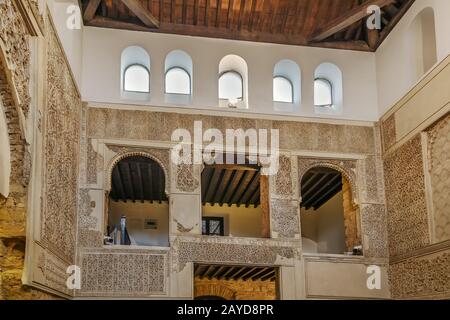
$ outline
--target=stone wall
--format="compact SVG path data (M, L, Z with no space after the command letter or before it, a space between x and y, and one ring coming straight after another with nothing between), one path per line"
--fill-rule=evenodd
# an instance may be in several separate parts
M277 300L277 293L276 282L272 281L253 281L233 280L225 281L227 280L207 279L202 279L196 278L194 282L194 296L195 298L208 296L219 297L229 300Z

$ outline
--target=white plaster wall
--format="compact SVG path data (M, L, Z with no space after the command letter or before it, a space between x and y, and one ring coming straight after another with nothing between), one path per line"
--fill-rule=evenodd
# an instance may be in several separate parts
M415 2L411 8L376 52L377 80L379 108L379 115L381 116L388 110L412 88L419 80L413 69L416 61L412 61L411 53L409 49L415 45L410 43L414 38L409 33L409 29L415 18L422 10L428 7L433 7L435 15L437 51L438 63L450 54L450 19L447 17L450 12L450 1L446 0L421 0Z
M378 120L375 55L371 53L257 43L162 34L116 30L87 27L83 29L83 51L82 96L84 101L104 103L131 104L157 106L171 106L164 101L164 63L166 55L174 49L184 50L192 56L194 67L194 92L192 101L188 107L201 109L224 110L218 107L218 66L222 58L229 54L239 55L246 60L249 70L249 110L230 111L266 114L283 114L306 117L333 118L368 121ZM125 100L120 98L120 58L122 50L131 45L137 45L146 49L150 55L152 63L151 78L151 98L150 102ZM314 112L313 99L313 89L314 71L322 62L331 62L340 67L344 78L344 104L342 114L330 115L319 115ZM274 65L283 59L290 59L298 63L302 71L302 106L292 113L275 112L272 99L272 81Z
M67 27L67 21L71 15L67 13L69 6L78 5L78 0L48 0L47 4L60 40L65 52L67 58L72 70L72 72L78 87L81 88L82 61L83 51L82 45L83 41L83 27L81 24L81 29L76 29L72 30Z

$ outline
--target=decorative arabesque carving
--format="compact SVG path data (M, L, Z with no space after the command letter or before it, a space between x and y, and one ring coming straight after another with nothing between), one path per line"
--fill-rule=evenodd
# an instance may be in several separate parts
M73 262L75 254L75 236L77 216L78 172L79 165L81 101L54 28L50 21L50 16L46 18L47 51L47 99L44 117L44 175L41 235L44 245L63 260L69 262Z
M393 298L399 299L435 297L450 298L450 253L448 251L421 257L412 258L401 262L390 265L390 284Z
M82 253L81 257L82 265L82 281L81 296L103 296L140 297L147 297L153 295L164 295L167 293L166 284L167 254L161 254L157 252L137 252L129 253L126 249L119 252L90 252Z
M450 113L442 119L434 126L428 132L429 137L428 154L429 170L431 181L433 208L433 212L435 240L437 242L445 241L450 239L450 152Z
M180 164L176 166L176 188L181 191L184 192L190 193L195 191L199 186L199 180L195 177L194 170L194 166L190 164Z
M426 246L430 243L429 231L425 193L424 171L421 139L420 135L418 135L387 156L384 161L385 182L386 190L386 200L388 216L389 249L391 257L410 252Z

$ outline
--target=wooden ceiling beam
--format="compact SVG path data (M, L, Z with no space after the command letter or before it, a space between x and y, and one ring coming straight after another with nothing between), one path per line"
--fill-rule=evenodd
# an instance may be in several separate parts
M160 22L148 9L143 6L139 0L121 0L128 8L134 14L143 22L143 24L150 28L154 27L155 28L159 28L160 24Z
M401 19L414 3L416 1L414 0L406 0L403 5L400 9L392 19L388 25L384 28L380 34L377 45L376 44L375 51L381 44L386 38L399 22Z
M101 2L101 0L90 0L84 12L84 14L83 16L85 21L88 22L92 20L95 16L95 14Z
M322 41L354 24L354 23L363 19L369 15L367 11L367 7L374 5L378 6L382 8L395 2L397 0L369 0L358 6L348 11L343 15L333 20L313 34L310 40L312 42L318 42Z

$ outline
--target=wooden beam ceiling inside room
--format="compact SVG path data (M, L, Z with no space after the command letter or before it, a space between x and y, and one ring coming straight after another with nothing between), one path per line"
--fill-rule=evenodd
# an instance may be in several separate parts
M205 37L295 45L321 47L374 52L414 2L414 0L81 0L85 25L99 27ZM382 29L371 31L366 28L367 8L371 5L378 5L382 11Z

